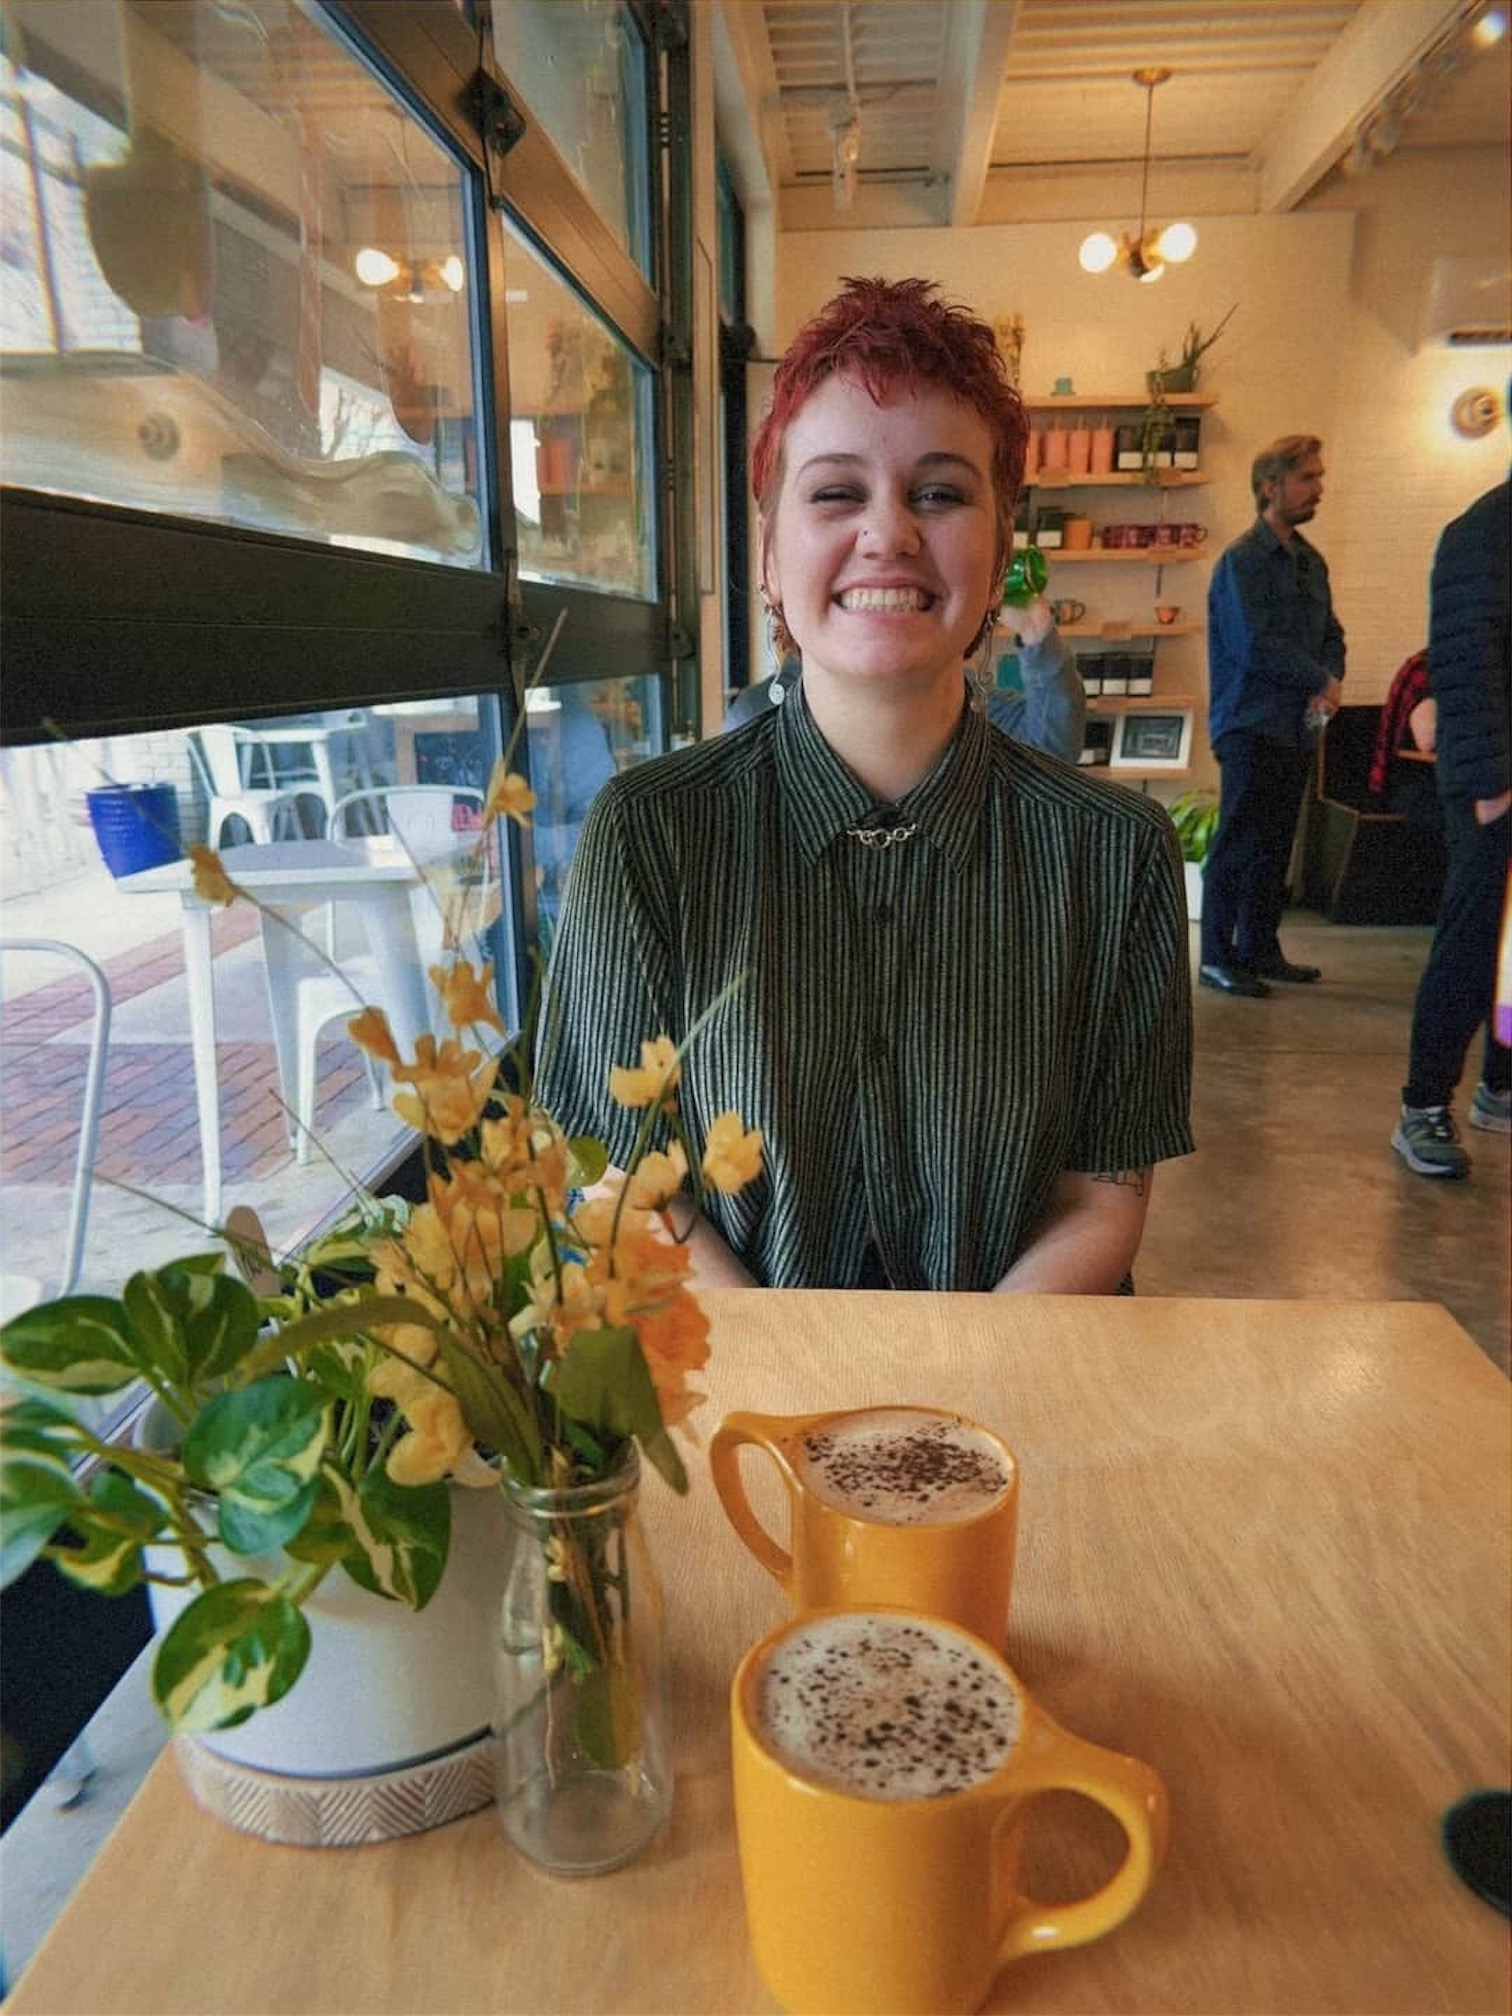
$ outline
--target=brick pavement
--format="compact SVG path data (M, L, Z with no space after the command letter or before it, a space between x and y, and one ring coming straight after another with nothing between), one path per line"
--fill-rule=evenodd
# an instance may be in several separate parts
M50 1040L92 1018L94 998L86 980L67 976L13 999L0 1010L0 1184L66 1189L71 1184L86 1052L77 1041L61 1043ZM150 1191L156 1183L197 1181L201 1162L191 1052L188 1042L124 1045L108 1053L96 1172ZM230 1042L217 1045L218 1078L222 1089L223 1171L226 1180L268 1177L289 1161L287 1124L278 1100L276 1063L272 1043ZM175 930L103 962L116 1004L184 977L182 938ZM367 1097L366 1074L356 1051L339 1032L320 1045L318 1127L327 1126ZM218 911L211 924L214 952L222 954L257 934L256 911Z

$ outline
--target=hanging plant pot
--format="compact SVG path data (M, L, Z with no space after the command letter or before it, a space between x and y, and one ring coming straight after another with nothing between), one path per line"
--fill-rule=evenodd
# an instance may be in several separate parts
M1149 371L1146 375L1147 389L1153 395L1191 393L1197 388L1198 367L1195 363L1170 366Z

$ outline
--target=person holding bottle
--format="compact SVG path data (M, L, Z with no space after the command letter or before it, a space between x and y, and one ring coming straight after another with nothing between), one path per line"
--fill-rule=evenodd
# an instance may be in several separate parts
M1155 1161L1190 1152L1191 995L1180 853L1165 809L998 734L968 697L966 665L998 623L1028 425L988 326L917 280L852 280L797 336L775 375L772 408L752 444L761 574L778 652L803 667L790 697L748 726L623 772L603 786L583 828L544 990L535 1092L569 1134L593 1131L623 1166L642 1118L608 1097L609 1072L662 1034L684 1048L677 1098L696 1153L731 1109L763 1134L763 1174L735 1196L708 1194L691 1236L699 1283L1109 1294L1126 1285L1143 1229Z

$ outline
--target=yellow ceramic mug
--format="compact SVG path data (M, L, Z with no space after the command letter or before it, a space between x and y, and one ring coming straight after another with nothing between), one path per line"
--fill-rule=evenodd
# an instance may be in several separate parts
M994 1434L962 1416L931 1407L890 1406L787 1417L740 1412L724 1419L709 1449L713 1481L736 1533L800 1611L838 1606L894 1604L955 1622L998 1644L1004 1639L1013 1574L1018 1502L1018 1470L1013 1455ZM786 1548L759 1522L740 1476L738 1450L751 1444L772 1457L788 1496L790 1533Z
M1049 1718L989 1644L936 1619L880 1608L820 1613L787 1622L748 1652L736 1675L731 1696L735 1815L748 1923L757 1966L784 2010L838 2016L936 2016L979 2009L1001 1965L1022 1955L1089 1942L1117 1928L1146 1896L1164 1852L1167 1818L1165 1788L1148 1766L1070 1735ZM1089 1896L1062 1903L1038 1902L1020 1889L1019 1866L1031 1795L1070 1788L1107 1808L1128 1837L1124 1862L1106 1885Z

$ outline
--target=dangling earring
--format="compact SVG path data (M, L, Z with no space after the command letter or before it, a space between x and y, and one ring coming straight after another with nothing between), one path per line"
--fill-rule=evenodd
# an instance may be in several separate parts
M986 612L982 625L966 654L966 678L970 703L979 712L984 711L989 697L995 686L992 670L995 632L999 609L995 603Z
M768 647L781 677L791 661L796 668L801 661L801 655L787 628L781 604L772 601L764 581L759 584L758 595L766 617Z

